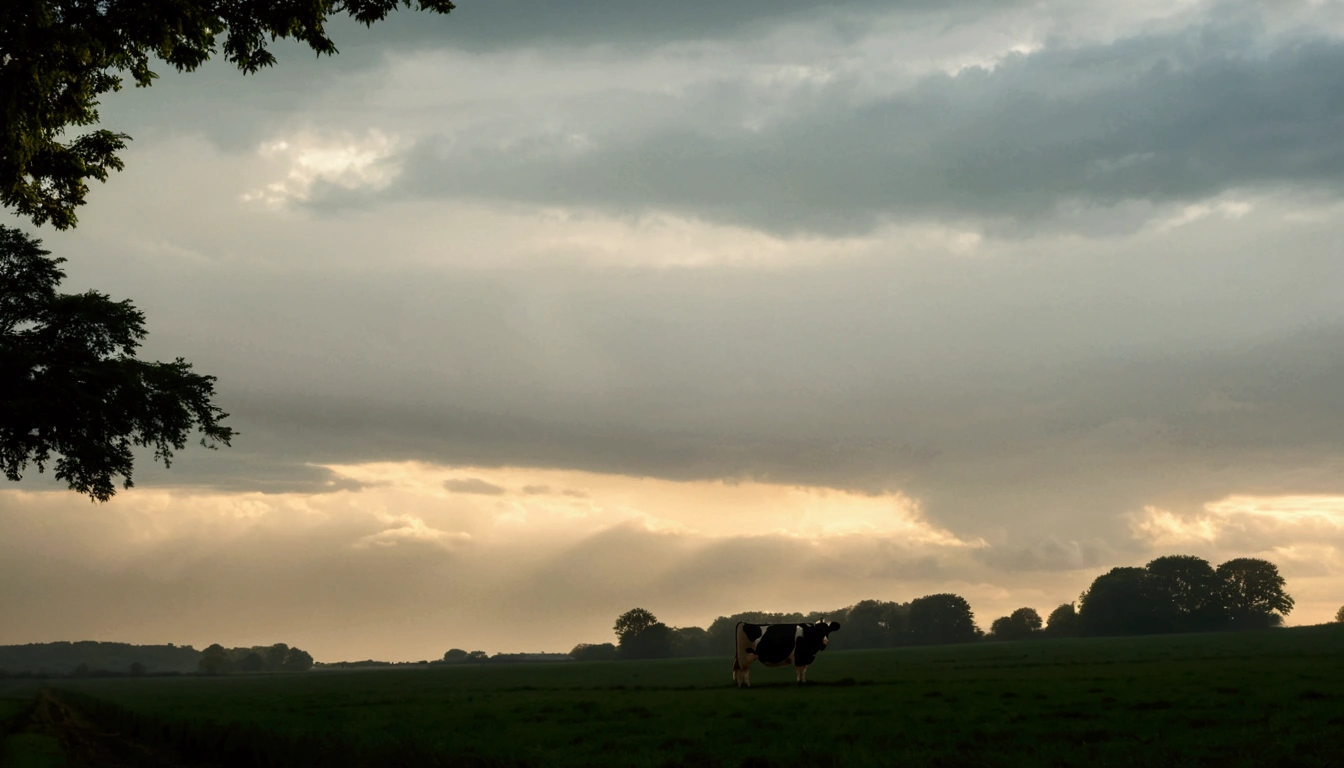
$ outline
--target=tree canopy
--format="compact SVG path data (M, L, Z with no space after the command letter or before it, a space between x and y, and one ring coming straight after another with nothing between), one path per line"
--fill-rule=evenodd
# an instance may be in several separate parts
M1013 640L1030 639L1041 635L1042 620L1037 610L1027 607L1016 609L1011 615L995 619L991 625L991 638L997 640Z
M837 647L850 648L875 648L892 647L904 644L909 610L909 604L872 600L863 600L851 607L843 619L845 632L837 635L831 642Z
M1261 559L1251 558L1238 558L1219 565L1217 571L1219 596L1228 619L1235 628L1254 628L1279 625L1282 621L1282 615L1289 613L1294 605L1294 600L1284 592L1285 581L1274 564Z
M1218 597L1219 579L1213 567L1202 558L1186 555L1173 555L1156 558L1144 567L1151 579L1154 596L1163 603L1161 620L1171 629L1177 631L1195 631L1215 628L1222 623L1222 610Z
M194 373L190 364L179 358L171 363L138 361L135 354L145 336L144 315L128 301L117 302L96 291L70 295L58 293L64 259L52 259L37 240L18 230L0 225L0 466L9 480L18 481L30 462L42 472L55 453L55 477L94 500L105 501L114 496L117 476L126 488L132 487L133 446L153 447L155 457L169 467L174 451L183 449L190 434L200 431L202 446L228 445L235 432L221 423L228 415L213 404L215 377Z
M110 172L124 168L118 155L131 137L102 127L67 139L70 129L97 124L99 97L122 87L124 73L139 87L149 87L158 75L150 69L151 58L157 58L180 71L193 71L215 55L221 40L224 58L245 73L253 73L277 61L267 46L279 38L305 42L317 55L337 53L336 45L325 32L329 17L345 15L369 27L400 6L446 14L455 8L450 0L296 0L289 2L245 2L226 0L8 0L0 4L0 204L37 223L65 229L76 225L76 208L85 202L89 180L106 181Z
M676 631L662 622L655 622L638 631L623 636L618 646L619 657L626 659L644 659L667 658L675 656Z
M1144 567L1117 567L1095 579L1087 592L1080 597L1079 618L1082 633L1088 635L1117 635L1153 633L1165 630L1158 617L1160 609L1157 593Z
M1082 633L1089 635L1115 635L1278 626L1294 604L1293 598L1284 592L1285 583L1274 564L1258 558L1238 558L1224 563L1215 569L1204 560L1191 556L1169 556L1156 559L1143 568L1116 568L1096 579L1080 599L1079 620Z
M577 661L614 661L617 656L617 649L615 645L610 643L595 644L579 643L570 652L570 656Z
M1079 632L1077 611L1073 603L1060 605L1049 614L1045 629L1045 634L1050 637L1075 637Z
M913 600L910 604L908 617L911 640L915 644L940 644L965 642L979 638L982 632L975 624L973 613L969 604L963 597L953 594L935 594Z
M621 644L653 625L659 623L656 617L648 610L636 607L624 613L616 619L614 630Z

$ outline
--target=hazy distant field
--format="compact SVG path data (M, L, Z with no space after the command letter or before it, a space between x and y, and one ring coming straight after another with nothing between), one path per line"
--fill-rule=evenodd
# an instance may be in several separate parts
M156 717L254 723L288 735L339 734L368 754L396 752L466 757L536 765L845 765L1344 765L1344 625L1251 633L1033 642L823 654L809 674L818 684L798 690L791 670L753 669L753 690L733 689L728 658L629 663L467 667L242 677L61 680L58 685Z

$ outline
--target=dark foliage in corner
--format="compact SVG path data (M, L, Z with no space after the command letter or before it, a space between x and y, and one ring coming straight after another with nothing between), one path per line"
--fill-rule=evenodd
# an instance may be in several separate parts
M120 475L124 487L132 487L133 446L151 447L166 467L194 431L200 431L202 446L228 445L235 432L221 423L229 415L213 404L215 377L194 373L190 364L179 358L170 363L140 361L135 354L146 335L144 315L128 301L117 302L102 293L60 294L56 288L65 275L59 266L65 259L51 258L40 242L15 229L0 225L0 467L9 480L18 481L30 462L42 472L55 454L55 477L95 501L107 501L116 493L115 482Z

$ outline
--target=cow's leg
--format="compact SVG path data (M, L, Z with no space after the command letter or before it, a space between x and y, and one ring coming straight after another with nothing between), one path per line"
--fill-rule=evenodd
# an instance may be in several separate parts
M803 675L805 668L800 666L795 666L795 680L798 685L803 685Z
M749 676L749 670L754 658L748 653L745 658L745 665L740 658L735 658L734 662L733 675L734 682L737 687L750 687Z
M807 666L803 666L801 669L801 679L799 683L806 684L806 674Z

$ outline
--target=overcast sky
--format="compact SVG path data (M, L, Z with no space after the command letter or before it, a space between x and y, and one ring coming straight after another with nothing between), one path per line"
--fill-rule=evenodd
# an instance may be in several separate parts
M446 18L403 11L373 29L333 24L340 56L319 60L296 46L278 45L279 66L247 78L221 63L104 98L103 125L133 135L123 172L93 189L76 231L36 231L67 264L67 291L98 288L147 312L150 359L186 358L218 380L219 402L241 434L228 450L187 449L168 471L141 460L134 489L96 506L40 475L0 490L0 643L87 639L239 645L288 641L324 660L438 658L448 647L528 652L610 640L615 615L638 604L677 626L743 610L818 610L953 590L969 599L982 626L1022 605L1047 613L1107 569L1167 554L1267 558L1279 565L1298 604L1288 624L1326 622L1344 601L1344 2L931 2L465 0Z

